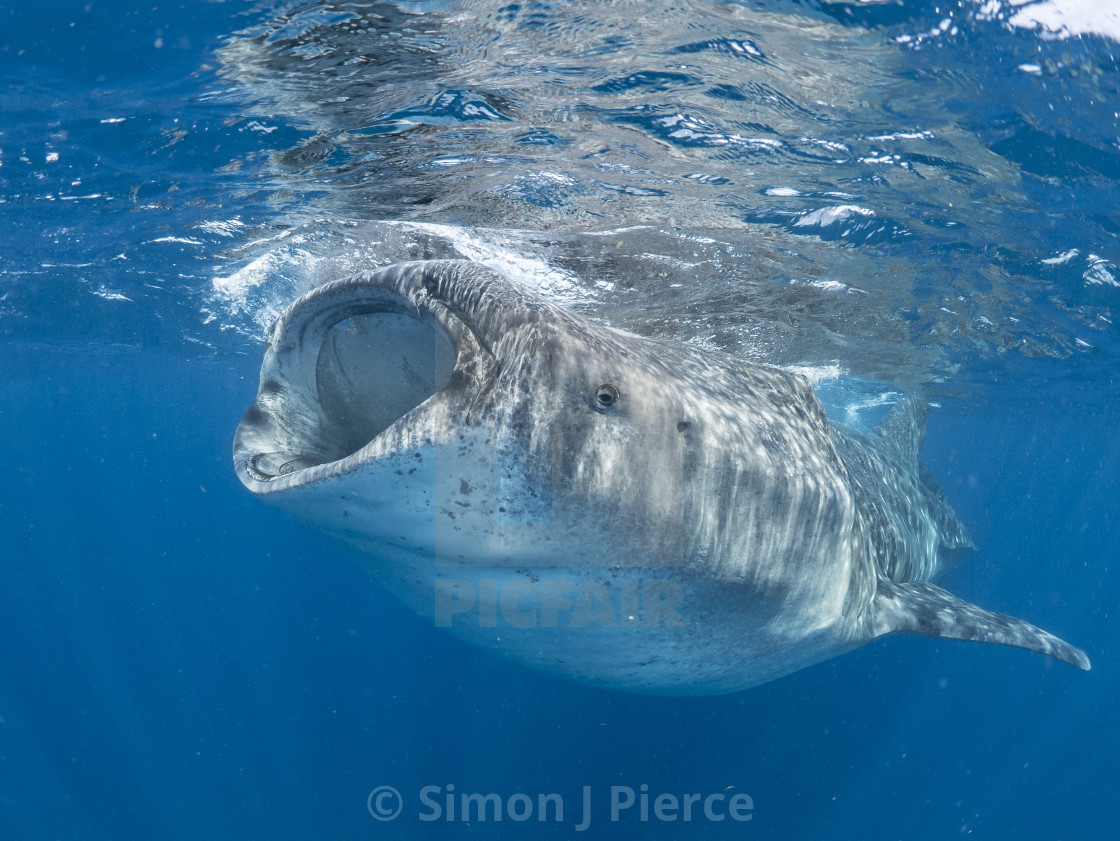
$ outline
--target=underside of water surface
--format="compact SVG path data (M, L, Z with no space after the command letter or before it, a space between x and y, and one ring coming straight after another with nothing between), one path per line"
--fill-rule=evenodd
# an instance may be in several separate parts
M952 397L995 387L1008 395L1033 396L1036 382L1083 381L1117 362L1116 306L1120 302L1118 80L1111 12L1079 19L1068 4L797 2L566 3L452 2L324 2L259 4L206 41L153 25L152 56L175 55L159 94L134 104L129 65L90 66L68 53L50 72L62 82L9 90L4 111L45 120L41 135L7 131L0 180L0 219L11 234L1 275L0 326L7 335L59 345L91 338L112 344L194 345L218 352L255 347L267 326L299 293L340 275L405 259L459 256L477 260L616 327L742 356ZM72 31L110 25L93 10L74 14ZM90 80L94 96L66 96L64 81L75 76ZM48 62L52 55L41 45L19 60ZM105 236L124 221L138 237Z

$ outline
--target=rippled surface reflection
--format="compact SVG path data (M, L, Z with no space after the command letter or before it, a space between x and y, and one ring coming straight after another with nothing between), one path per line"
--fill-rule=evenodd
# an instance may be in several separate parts
M1075 369L1117 349L1111 312L1120 296L1116 268L1116 119L1093 104L1116 93L1117 67L1106 39L1061 40L1012 26L997 4L965 6L946 18L931 4L692 3L316 3L301 5L230 41L221 53L225 74L260 119L299 128L298 141L273 148L269 172L295 206L313 205L321 216L302 230L318 258L379 263L416 256L485 256L501 263L511 252L569 280L573 299L618 325L792 364L827 366L907 385L950 383L963 388L1034 371L1029 359L1065 359ZM299 288L316 279L284 259ZM409 230L381 222L448 226ZM376 223L355 236L354 222ZM1056 103L1071 117L1054 119Z

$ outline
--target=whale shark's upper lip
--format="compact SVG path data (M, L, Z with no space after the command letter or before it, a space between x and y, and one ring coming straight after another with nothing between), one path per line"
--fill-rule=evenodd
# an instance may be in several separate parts
M455 312L408 272L383 272L331 282L310 292L292 304L270 330L258 394L238 428L234 444L235 467L243 482L257 492L275 492L344 472L366 460L370 445L387 430L432 401L452 401L477 390L492 362L488 348L472 328L467 312Z

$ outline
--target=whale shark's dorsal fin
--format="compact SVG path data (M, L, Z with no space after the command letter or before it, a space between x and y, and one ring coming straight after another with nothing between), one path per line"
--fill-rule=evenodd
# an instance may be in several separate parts
M1023 648L1048 655L1085 670L1090 668L1090 661L1084 652L1053 635L1017 618L985 610L958 597L932 584L921 582L897 583L880 580L873 605L876 636L896 632L912 632L928 636L1002 644Z
M888 413L873 432L873 437L889 452L904 464L917 469L919 454L925 440L925 430L928 407L924 401L912 395L905 395Z

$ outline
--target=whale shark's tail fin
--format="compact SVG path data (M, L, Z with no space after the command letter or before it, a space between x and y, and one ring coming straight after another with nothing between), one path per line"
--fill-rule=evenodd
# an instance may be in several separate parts
M1090 661L1084 652L1053 635L1017 618L985 610L959 598L932 584L921 582L896 583L880 579L873 606L875 637L894 632L911 632L929 636L1010 645L1045 654L1085 670L1090 668Z

